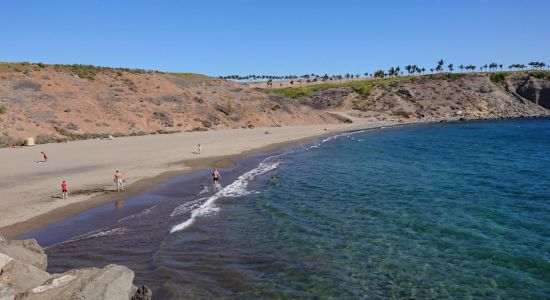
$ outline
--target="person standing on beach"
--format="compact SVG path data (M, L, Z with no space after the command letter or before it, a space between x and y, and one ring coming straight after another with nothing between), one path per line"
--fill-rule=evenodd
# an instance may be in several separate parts
M220 185L219 183L220 178L221 180L221 175L218 170L219 169L215 169L213 173L212 173L214 188L218 187Z
M124 191L124 178L122 173L118 170L117 169L114 175L114 181L116 186L117 192Z
M47 162L48 158L47 154L45 152L41 151L41 153L43 156L44 162Z
M66 181L64 180L61 185L62 193L62 199L68 199L68 185Z
M202 150L201 144L198 144L197 149L197 153L200 154L201 154L201 148Z

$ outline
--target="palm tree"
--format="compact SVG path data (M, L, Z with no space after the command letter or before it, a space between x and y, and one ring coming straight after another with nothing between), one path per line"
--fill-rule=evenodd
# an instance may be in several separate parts
M437 72L441 72L443 71L444 61L445 60L441 59L437 62L437 65L435 69Z
M464 68L465 67L461 64L460 66L459 64L459 69L462 71Z
M374 73L374 77L383 78L385 77L385 74L383 70L378 70Z
M453 72L453 68L454 66L452 63L448 65L448 70L449 68L450 72Z

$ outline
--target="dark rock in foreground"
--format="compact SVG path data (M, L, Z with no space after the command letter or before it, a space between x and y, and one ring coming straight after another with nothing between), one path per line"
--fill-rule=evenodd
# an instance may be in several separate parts
M127 267L113 264L100 268L90 268L74 269L61 274L50 274L46 272L47 262L47 256L35 239L19 241L1 241L0 246L0 300L12 300L16 299L27 300L61 300L65 299L100 300L152 300L152 291L145 286L137 287L133 284L134 272Z

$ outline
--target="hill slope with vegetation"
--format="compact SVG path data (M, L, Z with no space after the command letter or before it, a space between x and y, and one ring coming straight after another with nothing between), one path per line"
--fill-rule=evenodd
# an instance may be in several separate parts
M120 136L265 126L299 125L349 122L354 118L376 121L398 121L402 120L439 121L512 117L537 117L550 115L550 71L471 73L446 73L423 75L396 76L341 82L336 81L274 89L253 88L249 85L198 74L161 72L76 65L52 65L21 63L0 63L0 146L20 144L25 137L34 137L40 143L91 138L109 135Z
M296 100L272 94L262 90L244 86L240 84L196 74L182 73L176 74L151 71L109 68L79 65L52 65L21 63L0 63L0 144L4 146L21 143L25 137L35 137L38 143L90 138L108 135L135 135L259 126L273 126L328 123L340 122L326 113L301 104Z
M319 109L329 108L344 110L356 110L355 116L370 117L380 120L394 119L396 117L431 121L461 119L478 119L516 117L529 117L548 116L550 112L550 71L532 71L530 72L506 72L484 73L446 73L430 75L393 77L384 79L371 79L341 83L324 83L299 87L271 89L271 92L293 99Z

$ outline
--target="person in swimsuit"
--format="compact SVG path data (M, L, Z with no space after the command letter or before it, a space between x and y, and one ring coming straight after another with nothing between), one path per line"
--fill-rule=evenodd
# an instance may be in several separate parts
M117 169L114 175L114 180L116 187L117 191L119 192L124 190L124 181L123 174L118 170Z
M62 199L68 199L68 185L66 181L63 181L61 185L62 193Z
M44 162L47 162L48 158L47 154L45 152L41 151L41 153L43 156Z
M219 186L219 181L221 177L221 175L218 170L219 169L215 169L213 173L212 174L214 186L215 187Z

